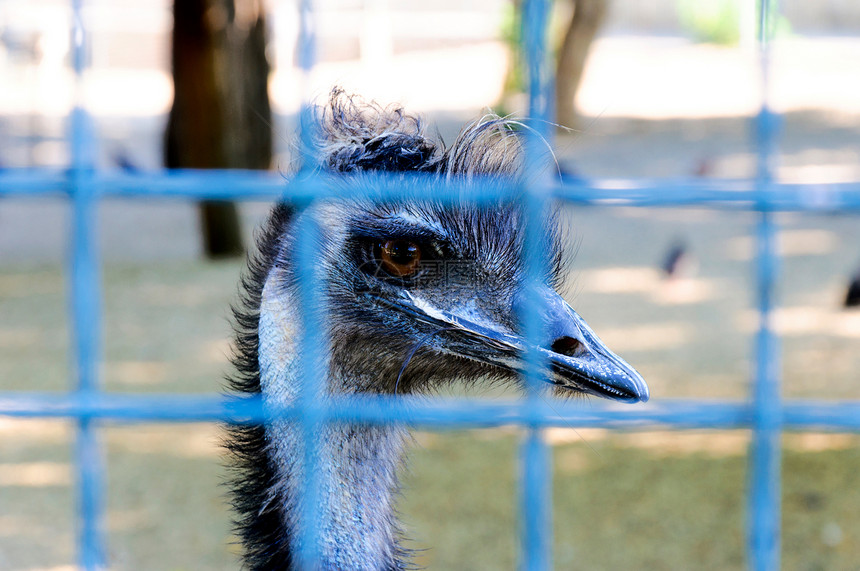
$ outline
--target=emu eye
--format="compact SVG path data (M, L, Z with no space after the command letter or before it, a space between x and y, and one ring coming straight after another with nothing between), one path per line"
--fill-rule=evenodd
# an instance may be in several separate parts
M378 245L377 259L379 260L383 269L392 276L399 277L406 277L412 275L418 270L421 258L421 249L416 243L401 239L395 239L382 242Z

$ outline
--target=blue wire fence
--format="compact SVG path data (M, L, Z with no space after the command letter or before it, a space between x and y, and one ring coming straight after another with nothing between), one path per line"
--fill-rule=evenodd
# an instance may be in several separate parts
M779 341L771 326L777 270L774 214L783 211L817 212L860 211L860 183L817 185L784 184L773 181L772 165L777 117L768 107L769 29L774 2L759 2L759 48L763 101L756 120L757 176L752 180L592 180L585 182L540 182L526 187L523 201L533 229L550 199L571 203L637 206L693 206L758 212L757 303L760 319L756 340L755 369L750 399L743 401L662 400L621 410L591 402L587 409L573 402L547 402L538 397L539 366L526 375L527 396L521 401L502 403L478 400L418 399L409 397L361 396L328 402L313 397L322 385L322 372L316 368L320 325L305 314L303 398L286 407L264 406L260 398L235 399L220 396L122 395L101 392L99 375L101 314L96 205L104 197L258 200L286 200L302 208L327 196L329 189L310 175L286 186L277 174L235 171L168 171L161 173L113 174L94 170L94 137L90 115L78 104L70 116L71 163L65 172L38 170L0 170L0 195L67 196L73 204L72 248L68 263L77 388L64 394L0 392L0 415L24 418L73 418L78 423L75 456L79 528L79 567L89 570L105 568L103 458L98 429L100 421L196 422L200 421L261 422L289 418L304 426L308 473L313 473L314 426L334 420L376 423L401 422L431 427L521 425L529 431L520 451L521 569L538 571L551 568L550 458L540 430L551 425L636 429L658 425L675 428L751 428L747 531L749 567L758 571L780 568L780 436L783 429L860 431L860 402L782 401L779 367ZM523 49L528 68L529 116L538 135L549 125L551 83L546 38L549 0L525 0L523 7ZM86 63L86 31L81 16L82 0L73 0L73 62L80 103L81 79ZM314 65L313 11L310 0L301 0L300 65L307 73ZM313 259L300 259L299 276L305 308L317 305ZM435 184L423 190L435 200L457 201L460 192ZM497 200L503 189L486 187L470 190L475 202ZM299 558L310 569L315 558L313 540ZM316 492L311 478L304 491L306 506L313 506ZM306 245L318 229L312 222L299 233ZM539 324L527 320L527 334L537 340ZM537 144L527 144L527 157L535 157ZM396 187L381 190L397 197ZM312 536L317 532L313 525L305 527Z

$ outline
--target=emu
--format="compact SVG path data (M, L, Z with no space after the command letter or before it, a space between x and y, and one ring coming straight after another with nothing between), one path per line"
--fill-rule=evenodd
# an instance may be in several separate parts
M414 199L396 201L347 198L322 200L299 213L283 203L274 206L243 280L244 298L234 311L237 324L235 365L238 371L230 381L233 392L262 395L265 402L286 405L298 397L299 383L300 308L296 296L296 227L305 215L322 222L322 241L313 245L322 276L325 394L424 394L453 383L518 383L525 343L518 318L524 302L523 235L524 216L516 201L500 201L491 208ZM322 474L304 474L299 427L287 420L268 424L231 427L227 443L235 476L231 484L237 531L243 545L245 567L256 570L296 568L300 537L299 492L303 478L314 477L319 485L317 568L329 570L397 570L410 568L408 551L400 546L401 530L392 504L397 494L397 471L408 435L404 426L329 423L317 434ZM420 119L396 107L381 107L334 90L327 104L316 111L316 146L321 174L330 173L333 185L373 185L369 172L380 171L397 178L406 195L414 173L454 182L514 180L523 173L523 144L511 121L490 115L466 127L450 147L427 135ZM540 256L546 268L544 285L529 295L541 297L546 341L538 349L549 364L548 379L558 394L593 395L630 403L648 400L648 390L640 374L607 348L556 291L561 262L561 232L554 216L546 226L545 246L529 256Z

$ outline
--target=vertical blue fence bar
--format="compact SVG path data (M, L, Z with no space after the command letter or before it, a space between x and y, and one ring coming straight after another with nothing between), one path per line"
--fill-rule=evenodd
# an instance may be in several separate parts
M546 0L526 0L523 4L521 52L525 55L529 106L528 113L529 127L525 140L526 181L523 195L526 225L523 254L526 273L526 291L538 289L540 282L542 257L534 254L541 251L541 230L550 195L542 180L545 175L541 158L540 146L548 144L546 133L549 119L546 36L550 3ZM527 425L527 432L520 451L520 528L522 546L520 567L525 571L546 571L552 568L551 455L540 428L533 423ZM528 364L525 380L527 392L524 404L527 418L538 409L544 389L542 381L546 364L536 350L529 350L525 357ZM521 319L524 323L525 335L531 348L542 346L543 326L539 317L543 313L539 296L528 296Z
M301 509L299 515L303 522L299 527L302 535L299 541L299 567L304 570L318 569L318 563L321 559L320 546L320 510L321 490L324 485L328 468L320 457L319 435L327 426L323 423L324 411L320 409L327 401L322 371L324 351L322 345L325 337L322 333L321 320L324 309L320 297L321 289L316 245L319 241L320 226L310 216L299 222L297 237L298 251L297 255L299 300L302 311L301 367L302 379L299 396L301 438L303 442L303 472Z
M751 446L748 505L748 548L750 568L756 571L776 571L780 564L780 528L781 430L780 421L782 416L779 342L773 330L773 314L777 273L776 226L773 213L760 206L761 213L757 228L757 302L759 310L759 328L756 339L756 362L753 389L753 432ZM775 116L769 107L770 48L771 16L771 0L759 0L758 21L758 39L761 105L755 124L757 158L756 191L763 205L775 190L771 187L775 138Z
M101 322L97 225L97 200L91 180L94 168L93 151L94 144L91 120L83 105L83 74L88 64L88 45L87 32L83 19L82 0L73 0L71 40L75 87L75 100L68 127L71 158L71 168L69 172L69 193L72 200L70 297L77 375L77 390L81 398L85 398L99 391L100 329ZM102 525L104 469L98 431L95 420L83 416L78 419L75 452L77 501L79 513L79 564L81 568L91 571L103 568L105 554Z
M315 64L316 52L316 41L315 14L312 0L299 0L299 35L297 49L298 63L301 70L300 101L301 106L299 114L300 126L299 132L300 140L300 169L310 169L314 163L312 138L313 134L311 127L313 122L312 109L310 102L311 94L310 75ZM308 175L303 175L303 180Z
M296 205L302 208L297 233L297 257L298 283L301 312L301 379L298 403L301 412L299 420L303 454L303 477L300 484L302 492L299 516L301 520L298 555L298 568L308 571L319 569L322 558L321 547L321 492L328 470L320 456L319 434L328 428L324 423L322 406L327 402L323 371L324 339L321 323L323 307L316 255L320 231L319 225L306 210L314 203L311 199ZM298 48L298 59L302 74L300 120L300 184L307 183L313 188L319 186L311 183L315 179L314 167L316 163L313 142L313 112L310 100L310 74L315 63L315 14L312 0L300 0L299 7L300 26Z

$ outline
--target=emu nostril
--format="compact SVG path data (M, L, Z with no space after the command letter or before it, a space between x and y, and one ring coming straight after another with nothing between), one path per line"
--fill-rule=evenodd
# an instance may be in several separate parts
M583 351L584 348L582 343L576 339L568 336L564 336L557 339L552 343L551 348L552 351L566 356L574 356Z

